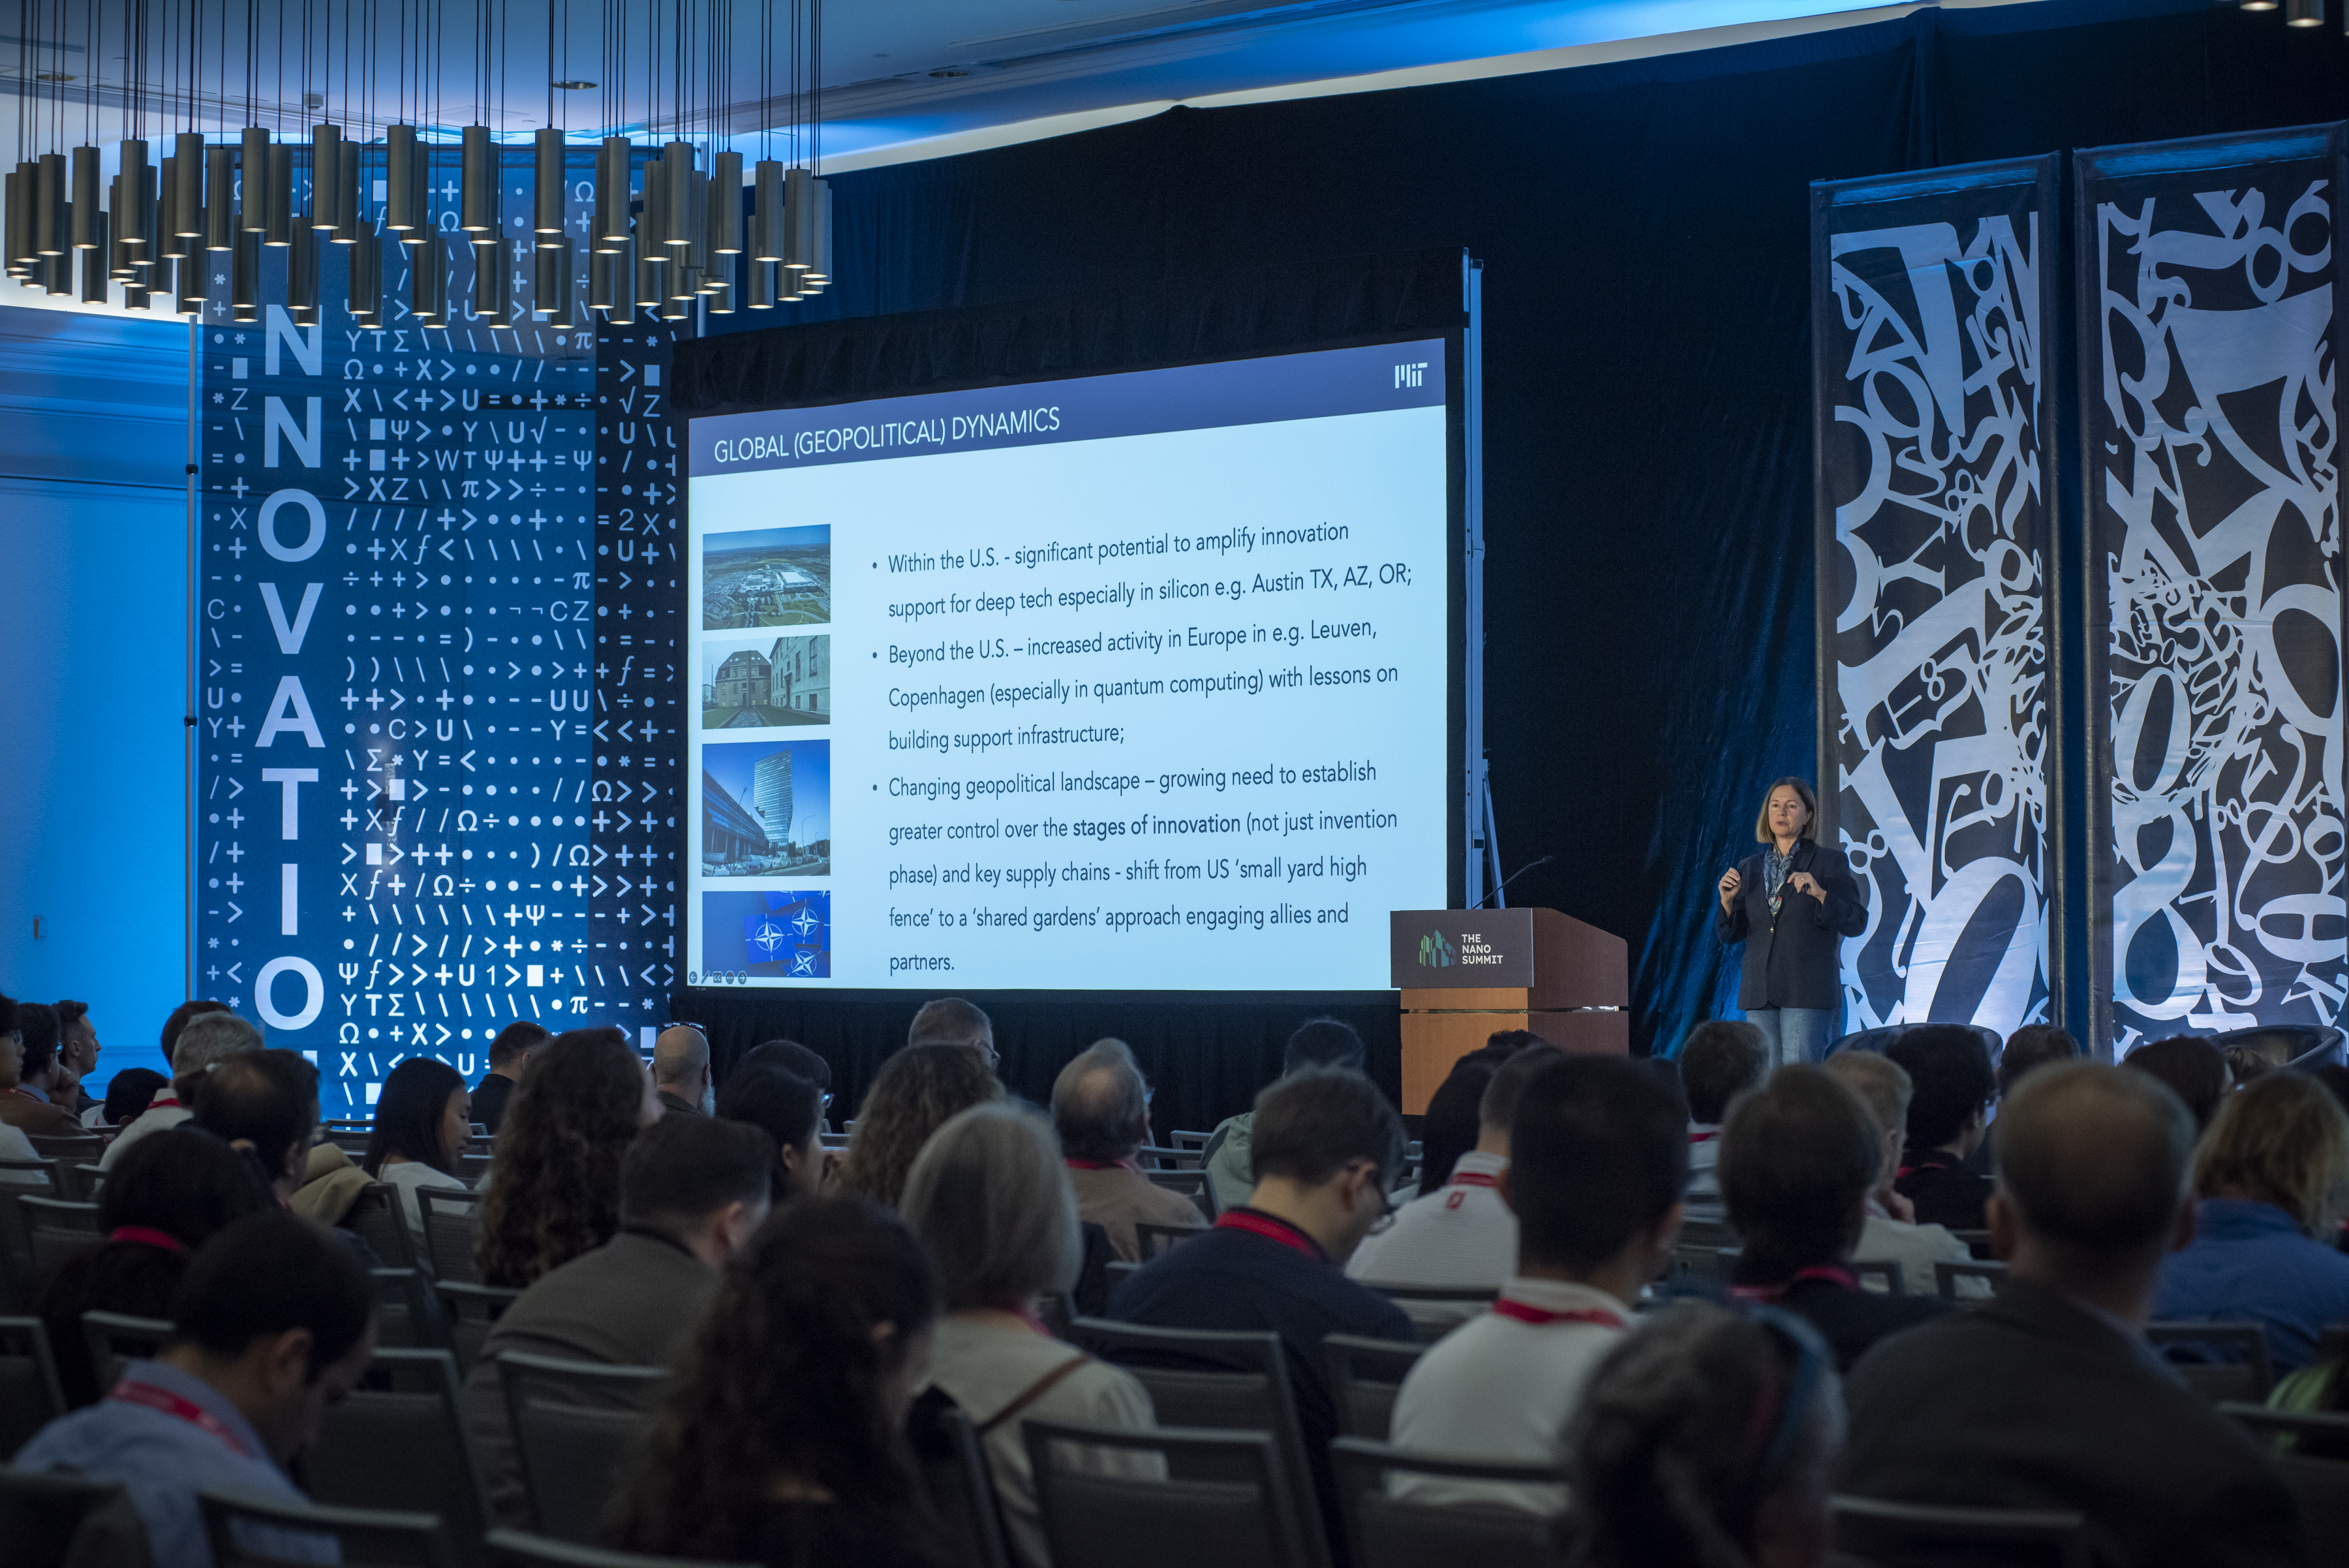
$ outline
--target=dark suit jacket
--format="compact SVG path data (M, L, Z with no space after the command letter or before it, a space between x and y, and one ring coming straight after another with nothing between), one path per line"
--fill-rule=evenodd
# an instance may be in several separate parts
M1911 1149L1904 1152L1902 1168L1895 1181L1895 1190L1913 1204L1918 1224L1940 1224L1952 1230L1980 1231L1986 1228L1986 1200L1995 1186L1991 1178L1978 1174L1953 1156L1939 1150Z
M482 1127L490 1136L494 1137L513 1090L518 1086L515 1081L497 1073L486 1073L471 1091L470 1100L470 1119Z
M2059 1292L2012 1279L1984 1305L1886 1339L1862 1359L1845 1386L1850 1422L1843 1492L1918 1504L2076 1510L2089 1518L2098 1563L2146 1568L2298 1564L2302 1558L2295 1503L2267 1459L2241 1430L2195 1397L2142 1341ZM1935 1559L1991 1568L1999 1555Z
M1949 1305L1935 1296L1881 1294L1818 1277L1794 1282L1775 1297L1775 1304L1809 1321L1834 1353L1838 1372L1847 1373L1880 1339L1945 1315ZM1736 1286L1774 1286L1779 1283L1741 1267L1732 1274Z
M1841 1004L1837 952L1838 938L1857 935L1866 928L1866 900L1841 854L1809 841L1796 841L1787 875L1808 872L1827 894L1824 904L1790 886L1785 888L1778 915L1774 919L1764 885L1763 850L1738 863L1742 889L1728 911L1722 909L1716 893L1713 902L1716 934L1724 944L1744 943L1738 1005L1741 1009L1778 1008L1837 1009Z

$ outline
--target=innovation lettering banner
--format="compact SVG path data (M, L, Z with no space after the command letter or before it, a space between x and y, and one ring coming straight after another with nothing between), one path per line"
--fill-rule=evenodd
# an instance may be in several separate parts
M2340 695L2343 596L2336 367L2339 202L2345 170L2343 125L2086 151L2077 155L2084 442L2088 462L2090 669L2099 767L2109 786L2091 792L2095 1026L2118 1055L2144 1037L2262 1024L2333 1024L2349 984Z
M2050 687L2050 405L2046 337L2056 317L2057 162L2054 155L1878 179L1812 186L1822 841L1840 848L1864 885L1869 924L1841 946L1846 1030L1932 1021L1975 1023L2004 1032L2050 1015L2051 754L2057 724Z

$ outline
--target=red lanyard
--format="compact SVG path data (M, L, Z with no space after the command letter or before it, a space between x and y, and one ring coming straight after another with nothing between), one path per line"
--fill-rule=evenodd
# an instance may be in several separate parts
M1471 1171L1454 1173L1448 1184L1452 1186L1494 1188L1497 1186L1496 1179L1490 1175Z
M143 1244L179 1253L186 1253L190 1250L180 1239L165 1231L150 1227L130 1225L115 1228L108 1236L108 1241Z
M1503 1295L1495 1301L1493 1309L1497 1314L1534 1325L1559 1324L1588 1324L1620 1330L1628 1326L1620 1314L1608 1309L1585 1309L1556 1311L1537 1307Z
M216 1438L244 1459L253 1457L242 1440L216 1417L180 1395L150 1384L125 1378L115 1386L109 1396L111 1399L139 1406L186 1421Z
M1066 1167L1072 1169L1090 1170L1112 1169L1120 1168L1123 1162L1102 1160L1075 1157L1068 1157L1063 1160Z
M1225 1212L1216 1220L1216 1228L1243 1231L1267 1239L1319 1261L1323 1253L1314 1241L1295 1228L1273 1218L1245 1210L1232 1210Z
M1729 1294L1742 1301L1776 1302L1795 1284L1806 1281L1822 1280L1836 1283L1849 1291L1859 1289L1856 1276L1845 1268L1831 1266L1820 1266L1798 1270L1785 1282L1764 1285L1733 1285L1729 1288Z
M1692 1146L1715 1140L1720 1137L1719 1129L1689 1133L1688 1141Z

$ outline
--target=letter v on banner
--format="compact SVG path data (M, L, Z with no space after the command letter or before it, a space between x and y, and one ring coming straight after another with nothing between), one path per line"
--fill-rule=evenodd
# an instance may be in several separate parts
M260 587L260 593L282 653L291 656L299 652L323 589L323 583L307 584L297 611L289 627L277 585L264 582Z

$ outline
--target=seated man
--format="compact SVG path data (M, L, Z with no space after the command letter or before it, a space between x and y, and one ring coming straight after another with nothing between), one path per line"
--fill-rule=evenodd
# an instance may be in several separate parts
M59 1033L56 1010L43 1003L21 1002L14 1004L18 1047L13 1070L6 1054L0 1057L0 1122L32 1136L72 1137L83 1132L77 1114L64 1103L77 1087L59 1055Z
M1768 1061L1768 1048L1758 1026L1741 1021L1713 1020L1699 1024L1685 1040L1680 1056L1682 1084L1688 1104L1689 1199L1701 1202L1717 1202L1721 1197L1715 1174L1722 1126L1733 1101L1763 1082Z
M1868 1195L1877 1184L1883 1155L1882 1131L1857 1095L1819 1068L1800 1064L1783 1067L1735 1105L1723 1134L1720 1178L1730 1222L1744 1244L1731 1276L1733 1296L1772 1303L1811 1321L1846 1371L1878 1340L1946 1312L1946 1303L1932 1294L1882 1295L1861 1290L1847 1264L1863 1229Z
M994 1043L991 1021L985 1012L961 997L934 998L919 1009L908 1028L907 1045L939 1044L962 1046L978 1054L991 1072L999 1068L1000 1060Z
M1251 1157L1251 1133L1254 1110L1227 1118L1212 1130L1204 1158L1210 1192L1218 1212L1247 1202L1256 1181ZM1351 1026L1335 1019L1319 1018L1300 1025L1285 1043L1282 1068L1283 1076L1310 1067L1331 1066L1361 1071L1367 1054L1360 1034Z
M1680 1228L1687 1147L1680 1106L1667 1085L1639 1064L1617 1057L1566 1055L1546 1048L1517 1092L1506 1167L1497 1177L1497 1194L1515 1213L1516 1262L1495 1307L1430 1346L1405 1379L1393 1408L1391 1442L1401 1448L1502 1461L1562 1466L1567 1457L1563 1438L1591 1371L1622 1336L1642 1288L1668 1262ZM1408 1483L1414 1501L1488 1502L1547 1513L1563 1504L1560 1490L1420 1480ZM1537 1051L1527 1050L1503 1069L1505 1076Z
M531 1021L518 1020L505 1026L491 1044L488 1068L470 1095L471 1120L494 1137L512 1095L526 1072L531 1054L553 1037L545 1027Z
M1136 1149L1151 1141L1147 1086L1124 1042L1106 1037L1072 1059L1056 1077L1050 1106L1081 1221L1102 1226L1118 1258L1130 1262L1141 1258L1135 1222L1185 1228L1203 1227L1206 1219L1190 1198L1156 1185L1130 1163Z
M1322 1340L1331 1333L1414 1342L1413 1323L1391 1300L1344 1277L1341 1267L1371 1229L1388 1213L1387 1186L1402 1159L1403 1130L1399 1115L1365 1075L1349 1069L1310 1066L1278 1079L1257 1096L1251 1139L1256 1185L1247 1204L1224 1211L1207 1234L1174 1246L1143 1266L1112 1293L1105 1315L1114 1320L1168 1328L1277 1333L1282 1343L1302 1434L1332 1542L1343 1539L1327 1449L1336 1431L1335 1407L1320 1371Z
M101 1169L109 1169L125 1151L142 1138L168 1130L191 1119L195 1089L209 1068L231 1056L264 1049L263 1037L251 1023L217 1003L191 1002L181 1010L190 1014L178 1033L172 1035L168 1053L173 1075L171 1085L155 1095L147 1110L111 1141L98 1161Z
M2184 1104L2150 1076L2082 1061L2040 1068L2021 1084L2000 1116L1997 1189L1988 1207L1993 1242L2011 1268L1993 1302L1888 1339L1862 1361L1845 1386L1851 1422L1843 1492L1903 1503L2077 1511L2087 1516L2095 1559L2148 1568L2211 1564L2294 1564L2302 1561L2296 1505L2255 1441L2189 1391L2141 1338L2160 1261L2192 1234L2186 1176L2195 1129ZM1992 1547L1950 1562L1998 1563L2008 1556Z
M155 1360L130 1362L108 1398L49 1423L17 1453L14 1462L23 1471L70 1470L93 1480L123 1483L145 1525L154 1568L210 1568L212 1560L196 1499L200 1491L217 1490L297 1506L305 1501L285 1470L316 1434L322 1413L356 1386L374 1353L371 1285L367 1274L317 1228L288 1214L261 1213L238 1220L202 1246L173 1298L174 1337ZM271 1546L289 1552L312 1543L273 1541Z
M1516 1269L1519 1251L1518 1221L1499 1188L1512 1159L1512 1125L1526 1085L1564 1055L1545 1043L1516 1051L1492 1075L1477 1105L1478 1134L1474 1148L1458 1156L1446 1186L1411 1201L1397 1212L1392 1226L1367 1239L1346 1265L1349 1277L1374 1284L1496 1290ZM1454 1309L1444 1321L1457 1322L1470 1314Z
M660 1102L668 1115L697 1116L709 1114L714 1105L714 1082L708 1039L698 1026L679 1023L661 1031L656 1040L651 1071Z
M467 1398L496 1518L502 1523L526 1528L528 1509L494 1357L505 1351L618 1366L675 1366L720 1284L720 1271L769 1212L775 1144L763 1131L744 1122L701 1116L664 1117L637 1135L624 1158L621 1173L621 1230L610 1241L542 1276L499 1316L467 1381Z
M202 1075L196 1085L192 1126L249 1153L278 1207L286 1206L305 1178L310 1144L319 1118L316 1068L297 1053L281 1048L239 1053ZM345 1231L336 1237L347 1248L358 1238Z
M1899 1065L1878 1051L1845 1050L1827 1058L1821 1069L1857 1095L1879 1129L1882 1151L1877 1185L1867 1201L1867 1220L1852 1255L1857 1260L1895 1262L1901 1267L1903 1290L1913 1294L1929 1294L1938 1288L1934 1263L1969 1262L1972 1255L1969 1246L1943 1226L1913 1222L1913 1206L1895 1190L1912 1089L1909 1076ZM1989 1295L1988 1284L1977 1278L1961 1280L1961 1293Z
M1992 1183L1964 1163L1983 1139L1996 1082L1982 1039L1966 1025L1925 1023L1907 1030L1887 1049L1886 1055L1908 1073L1914 1086L1908 1118L1906 1147L1894 1189L1913 1205L1916 1220L1966 1231L1985 1229L1984 1206Z

